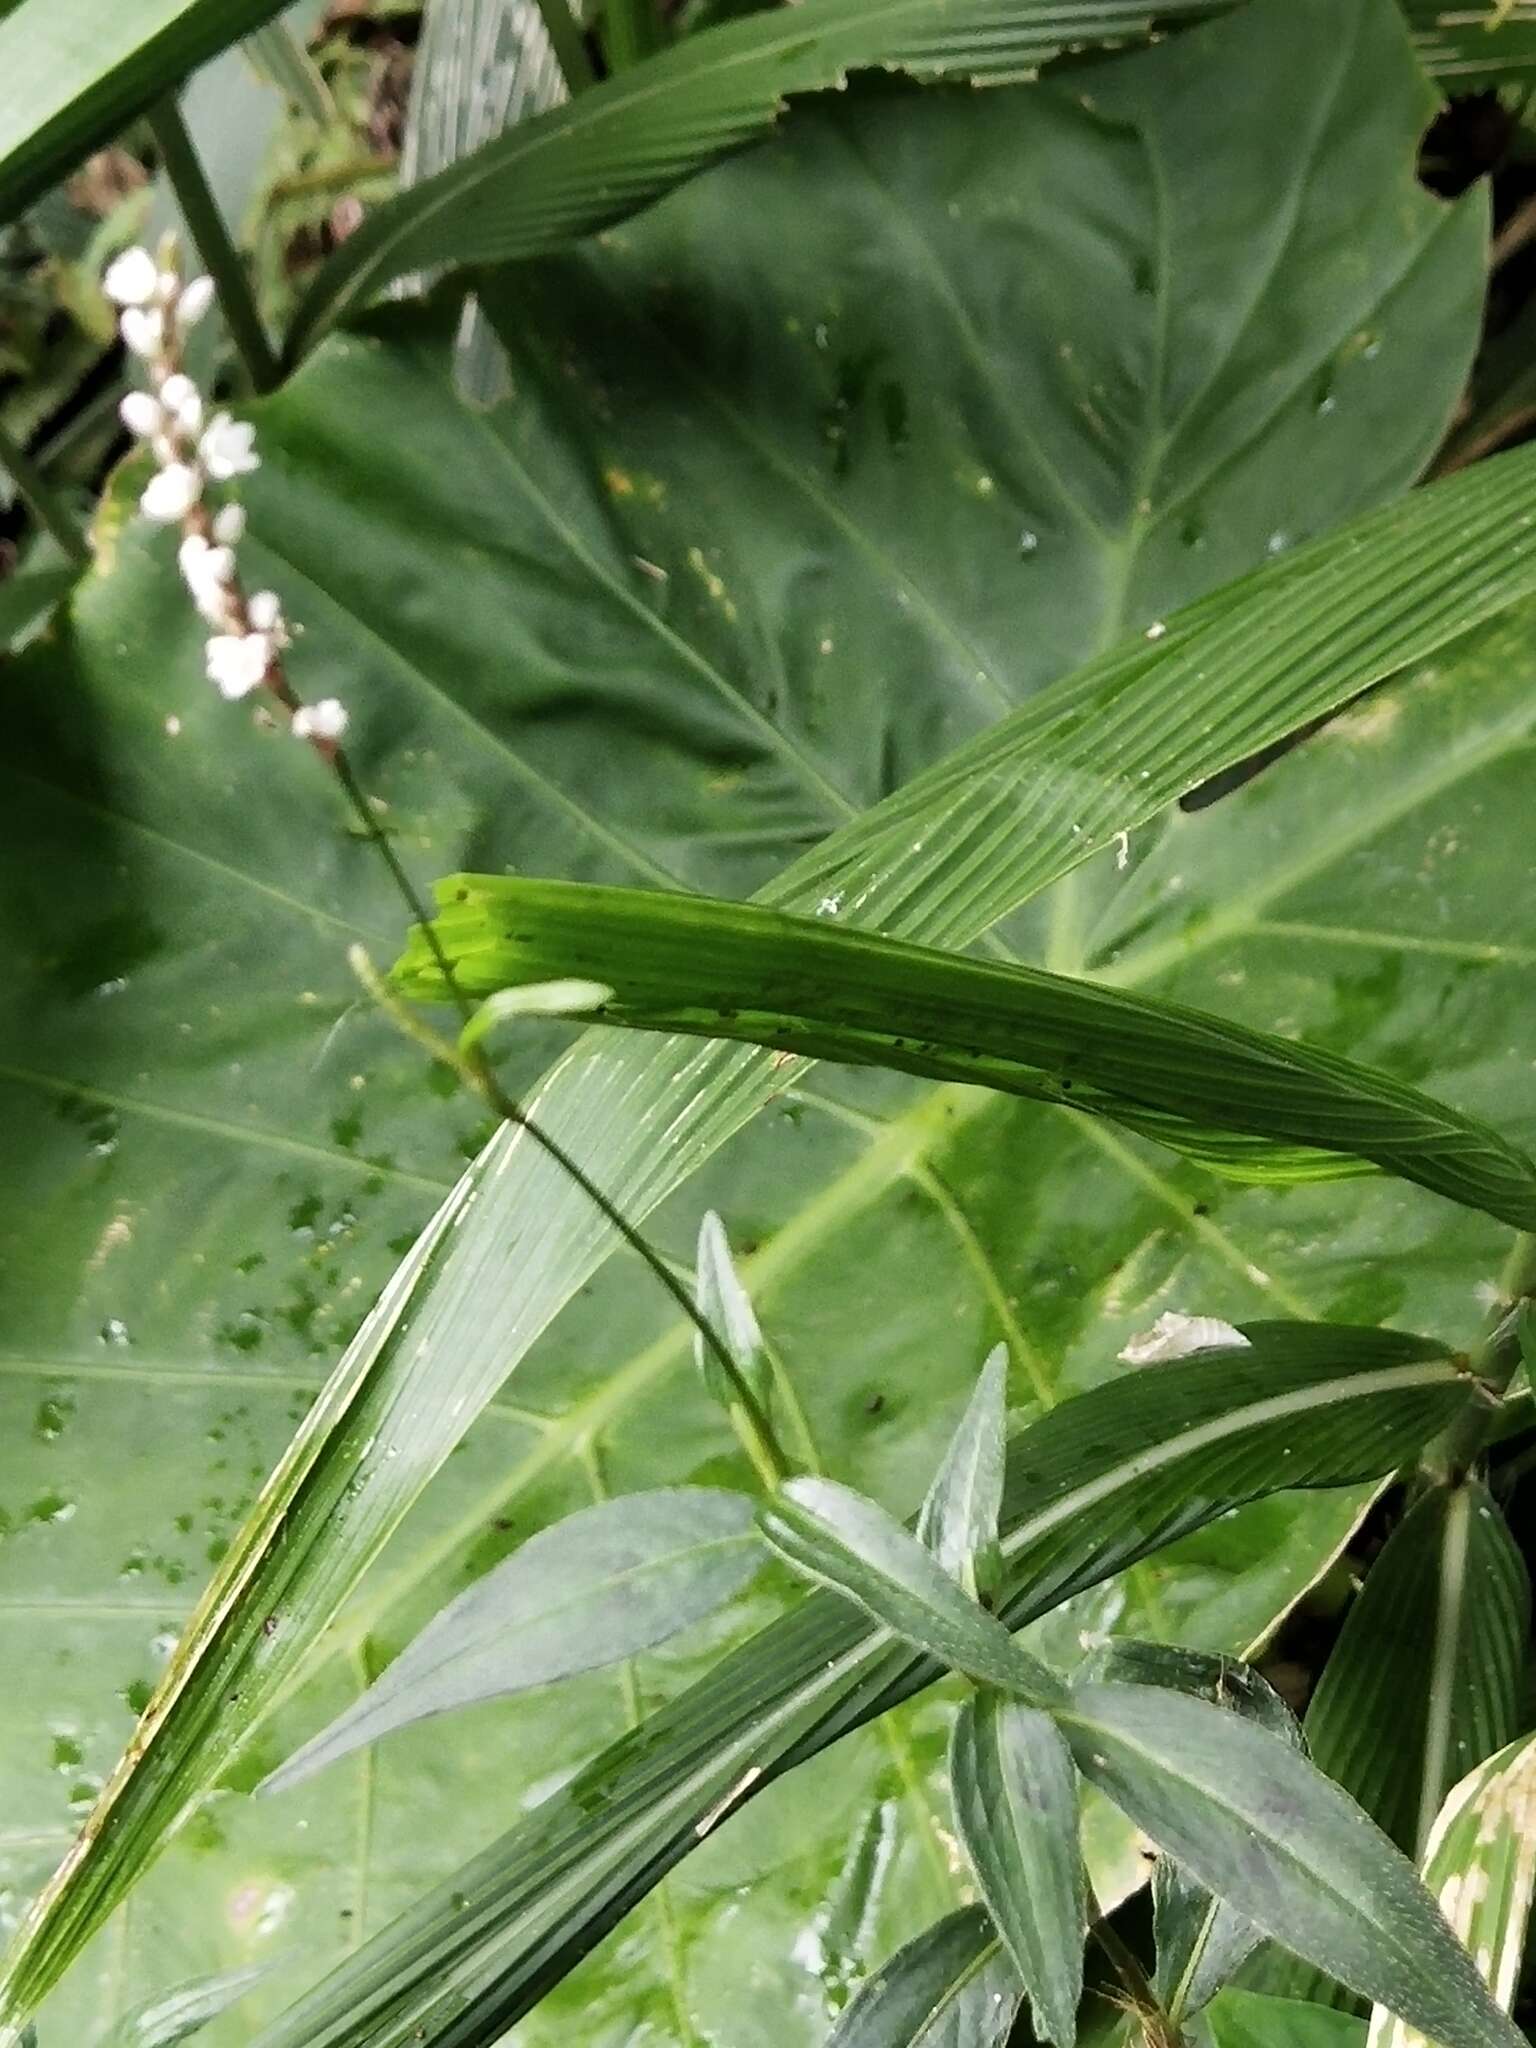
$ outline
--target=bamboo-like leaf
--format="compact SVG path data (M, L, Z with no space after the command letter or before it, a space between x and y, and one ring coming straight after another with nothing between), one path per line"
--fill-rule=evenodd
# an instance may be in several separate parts
M263 2035L260 2048L430 2048L450 2026L460 2047L494 2041L717 1821L777 1775L932 1680L938 1669L860 1618L846 1599L826 1593L748 1643L631 1737L619 1740L506 1836L359 1951ZM1248 1348L1173 1363L1107 1384L1043 1415L1010 1442L997 1616L1015 1630L1090 1585L1276 1485L1338 1485L1387 1472L1409 1457L1466 1401L1462 1371L1435 1346L1394 1333L1305 1325L1245 1324Z
M1083 1946L1087 1930L1086 1887L1080 1843L1077 1775L1068 1746L1050 1716L984 1687L965 1703L956 1721L950 1749L950 1775L956 1827L982 1897L1029 1999L1036 2033L1064 2048L1074 2048L1078 2007L1083 1990Z
M1304 1722L1312 1758L1362 1806L1406 1854L1418 1858L1451 1786L1512 1739L1520 1727L1532 1592L1523 1560L1498 1507L1482 1483L1430 1488L1400 1523L1371 1567L1325 1666Z
M378 208L325 266L299 309L290 338L290 353L300 352L340 316L406 272L436 264L495 264L539 255L624 217L718 157L772 128L790 96L839 87L852 69L878 67L922 78L1021 79L1072 45L1118 42L1145 35L1154 24L1197 19L1220 10L1223 0L1099 0L1087 15L1078 0L928 0L805 0L795 10L759 15L686 38L668 51L515 127Z
M696 1261L696 1299L699 1310L721 1337L738 1374L766 1416L771 1405L772 1375L755 1311L736 1270L722 1221L714 1211L708 1211L700 1223ZM736 1391L700 1332L695 1334L695 1360L716 1398L728 1410L736 1400Z
M1009 2040L1022 1991L984 1909L972 1905L947 1916L907 1943L864 1985L839 2020L826 2048L1001 2048Z
M753 1530L753 1505L745 1496L709 1488L672 1488L603 1501L543 1530L442 1610L359 1700L269 1776L260 1789L268 1794L286 1790L352 1751L424 1718L622 1661L666 1641L717 1609L753 1577L764 1559Z
M1179 1006L1031 968L983 962L757 906L651 891L459 874L440 883L433 931L467 993L485 996L518 984L579 977L610 984L613 998L589 1012L591 1020L656 1031L738 1039L816 1058L876 1065L1053 1100L1117 1118L1158 1137L1216 1130L1352 1155L1521 1228L1536 1228L1536 1166L1498 1132L1371 1068ZM448 994L428 936L418 928L395 976L408 992L441 1000Z
M1212 2048L1366 2048L1366 2024L1356 2016L1302 2001L1230 1988L1219 1995L1205 2013L1205 2031Z
M1451 92L1464 93L1507 85L1529 87L1531 70L1536 69L1536 0L1433 0L1399 0L1410 26L1421 61Z
M1350 1798L1287 1742L1248 1721L1180 1693L1138 1686L1090 1684L1077 1689L1071 1707L1057 1716L1082 1772L1112 1798L1157 1844L1260 1929L1433 2037L1445 2048L1520 2048L1523 2039L1490 1997L1465 1947L1456 1939L1412 1866Z
M172 2048L196 2034L239 2000L273 1969L271 1964L246 1965L184 1984L143 2004L121 2018L97 2044L95 2048Z
M1204 2007L1232 1976L1262 1938L1245 1917L1218 1899L1169 1856L1159 1857L1153 1878L1156 1961L1155 1985L1165 2010L1176 2024ZM1237 1658L1122 1637L1111 1642L1091 1663L1091 1674L1097 1682L1167 1686L1239 1714L1299 1749L1302 1745L1301 1732L1287 1705L1257 1671Z
M0 77L5 83L0 109L0 220L10 218L206 60L279 13L283 0L111 0L23 0L0 20Z
M1062 1683L1050 1669L1013 1641L1009 1631L959 1587L936 1558L878 1504L838 1482L810 1476L791 1479L758 1511L759 1526L775 1549L804 1576L846 1595L881 1623L941 1664L1039 1705L1065 1697Z
M942 1566L974 1599L991 1595L1000 1565L997 1543L1006 1461L1007 1348L999 1345L988 1355L976 1387L927 1494L917 1522L917 1536Z
M1449 1923L1473 1956L1499 2007L1510 2012L1518 1989L1536 1881L1536 1734L1526 1734L1470 1773L1451 1791L1432 1828L1422 1864L1426 1886L1439 1901ZM1380 2005L1372 2012L1368 2048L1428 2048L1421 2036Z

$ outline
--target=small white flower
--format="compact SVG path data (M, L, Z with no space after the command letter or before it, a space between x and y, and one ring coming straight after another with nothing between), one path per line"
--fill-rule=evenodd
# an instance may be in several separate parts
M337 698L325 698L312 705L301 706L293 715L290 730L297 738L333 742L340 741L348 726L348 712Z
M164 321L162 312L156 307L128 306L121 315L119 325L123 341L132 352L148 361L158 353L164 337Z
M164 423L164 412L158 400L147 391L137 390L129 392L120 402L119 412L125 426L136 436L147 440L159 432Z
M243 634L224 634L212 636L206 644L206 674L227 700L236 700L247 695L262 683L270 661L271 649L267 635L256 632Z
M1170 1311L1161 1315L1151 1329L1132 1339L1119 1354L1121 1361L1133 1365L1146 1365L1172 1361L1199 1351L1221 1347L1249 1348L1249 1340L1232 1325L1218 1318L1186 1315Z
M227 412L220 412L213 417L202 437L200 451L204 463L214 479L225 480L256 470L260 461L254 451L255 428L248 422L236 422Z
M181 288L181 278L175 270L166 269L158 273L155 296L161 304L168 307L175 303Z
M157 472L145 489L140 500L140 507L145 516L160 523L171 524L179 522L196 504L201 493L202 481L197 471L186 464L173 462Z
M258 630L270 633L276 632L282 624L282 618L280 601L276 593L270 590L261 590L248 599L247 610L252 627Z
M229 503L222 507L215 516L212 523L213 536L218 542L232 546L236 544L243 538L246 528L246 513L244 507L237 503Z
M149 304L156 294L159 279L157 267L150 252L142 246L134 246L122 252L108 267L103 278L103 289L112 300L123 307L140 307Z
M182 288L176 305L175 316L178 327L184 332L199 322L209 309L214 297L213 280L205 274L192 279Z
M188 433L196 433L203 424L203 402L201 394L191 378L179 372L166 378L160 388L160 402L174 418L179 426Z
M188 587L196 598L217 593L222 602L224 589L233 579L235 564L233 550L227 546L213 546L200 534L190 534L182 543L178 553L179 564Z

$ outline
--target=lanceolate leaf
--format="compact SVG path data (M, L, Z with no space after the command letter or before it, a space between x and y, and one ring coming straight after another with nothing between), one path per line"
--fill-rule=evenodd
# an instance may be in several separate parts
M445 374L453 311L387 315L329 346L259 414L265 466L250 482L252 567L302 619L305 684L353 705L366 784L387 800L417 879L471 864L749 893L859 809L1102 648L1120 648L1029 738L1017 727L922 819L889 812L800 869L792 900L953 947L1217 767L1497 612L1529 585L1526 457L1406 501L1332 563L1293 545L1402 490L1434 447L1462 382L1484 290L1481 194L1444 208L1413 177L1429 99L1392 9L1336 0L1263 0L1095 70L1012 92L843 95L579 254L481 282L518 374L511 408L471 413ZM390 1258L478 1140L472 1112L422 1089L412 1054L356 1008L342 949L358 936L386 958L400 915L370 854L344 828L294 831L310 776L212 701L170 549L116 512L105 557L49 640L8 672L4 823L19 886L0 1085L14 1171L0 1220L12 1285L8 1502L30 1502L39 1455L77 1514L34 1523L4 1553L18 1595L71 1598L72 1665L7 1699L9 1813L46 1834L3 1851L5 1882L33 1894L77 1815L78 1778L47 1771L48 1721L62 1707L105 1776L159 1651ZM541 1109L634 1215L643 1215L776 1095L669 1243L681 1260L703 1201L774 1187L745 1275L788 1341L866 1361L868 1399L822 1409L818 1448L861 1481L919 1482L941 1445L930 1422L1017 1315L1019 1384L1071 1392L1165 1305L1457 1329L1468 1271L1492 1267L1497 1233L1388 1182L1258 1199L1087 1137L1108 1127L972 1090L859 1088L847 1123L837 1080L736 1050L616 1045L608 1033L544 1088ZM34 1994L208 1786L190 1760L201 1715L267 1716L364 1567L478 1415L481 1424L324 1649L323 1689L271 1727L249 1777L347 1701L348 1651L370 1632L392 1648L519 1534L589 1497L573 1445L645 1459L633 1483L682 1482L722 1446L689 1370L689 1338L619 1266L529 1355L611 1247L580 1199L505 1137L452 1253L451 1296L347 1376L303 1478L288 1468L196 1626L209 1677L143 1731L172 1778L123 1793L84 1860L82 1899L29 1942L20 1982ZM1096 931L1097 862L1053 926L1052 965L1116 938L1107 972L1349 1050L1415 1046L1425 1086L1481 1086L1485 1112L1517 1099L1511 958L1470 973L1420 937L1521 942L1521 888L1490 836L1530 728L1529 624L1512 616L1215 809L1139 831ZM297 1984L328 1950L339 1870L369 1892L366 1930L513 1817L554 1750L571 1767L601 1734L532 1696L466 1719L462 1744L399 1738L486 1795L357 1852L354 1764L316 1783L284 1946ZM1300 1581L1353 1504L1296 1496L1247 1515L1241 1568L1168 1567L1215 1640L1246 1641ZM228 1939L220 1901L293 1843L284 1806L230 1799L166 1867L210 1969ZM1409 927L1400 988L1331 1007L1353 954L1268 933L1269 916L1331 920L1343 889L1373 927ZM625 2010L668 1993L643 1923L590 1973ZM1266 556L1281 551L1222 639L1213 613L1185 640L1175 610ZM51 1654L61 1624L24 1603L3 1614L18 1669ZM1116 1294L1068 1288L1088 1199ZM1428 840L1453 798L1462 853L1413 896ZM39 1397L74 1393L79 1421L40 1454L31 1432ZM730 1908L701 1891L673 1902L698 1955ZM1122 459L1104 460L1076 373L1109 391ZM733 1992L693 1972L706 2023L730 2039ZM837 1867L841 1819L818 1811L804 1853ZM790 1967L769 1920L753 1923L753 1968ZM1343 1236L1370 1249L1349 1282L1326 1254ZM1252 202L1211 214L1213 165ZM1081 259L1118 222L1115 278ZM1214 79L1246 81L1241 137ZM560 1998L522 2032L561 2039ZM1321 572L1291 615L1289 566ZM795 565L822 565L812 605Z
M477 1860L411 1910L263 2035L261 2048L330 2048L365 2039L375 2048L403 2048L452 2024L460 2041L493 2042L697 1840L698 1823L738 1804L778 1774L931 1680L938 1669L858 1619L846 1600L827 1593L747 1645L646 1725L642 1740L623 1739ZM1248 1325L1249 1350L1212 1354L1133 1375L1057 1407L1011 1440L1003 1515L1004 1572L996 1613L1013 1630L1091 1584L1274 1484L1331 1485L1386 1471L1414 1452L1465 1399L1456 1365L1420 1341L1379 1331Z
M1068 1746L1050 1716L984 1687L967 1699L956 1721L950 1752L950 1778L956 1827L982 1897L1029 1998L1036 2033L1063 2048L1073 2048L1083 1981L1083 1946L1087 1929L1086 1890L1081 1847L1077 1775Z
M710 161L771 129L791 95L842 85L850 69L875 66L920 77L1018 81L1071 45L1143 36L1154 24L1217 12L1218 0L1100 0L1089 17L1071 0L954 0L937 12L929 0L805 0L795 12L769 13L707 31L498 137L377 209L323 270L298 314L289 347L302 350L321 328L404 273L433 263L498 263L539 255L633 212Z
M852 1598L877 1620L941 1664L1038 1704L1054 1702L1065 1695L1060 1679L1022 1647L948 1575L938 1560L877 1504L832 1480L804 1477L788 1481L759 1511L759 1524L771 1543L799 1572Z
M22 0L0 20L0 76L6 83L0 110L0 219L9 219L200 65L280 11L282 0L115 0L105 7L96 0Z
M999 1564L997 1542L1006 1460L1007 1351L1001 1344L988 1355L975 1389L926 1496L917 1522L917 1536L941 1565L974 1598L990 1596Z
M1176 2024L1201 2009L1233 1975L1261 1937L1245 1917L1217 1899L1170 1856L1158 1860L1153 1876L1156 1965L1155 1985L1166 2012ZM1278 1695L1252 1667L1233 1658L1125 1638L1114 1641L1091 1663L1092 1676L1099 1682L1165 1685L1234 1712L1300 1749L1301 1733L1293 1715Z
M679 1487L602 1502L544 1530L441 1611L358 1702L267 1779L263 1791L282 1792L356 1748L428 1716L534 1687L629 1658L667 1640L722 1605L752 1577L763 1562L749 1498L720 1490Z
M700 1224L696 1268L696 1305L724 1341L738 1375L766 1415L770 1404L772 1377L755 1311L738 1275L720 1217L709 1210ZM700 1331L695 1336L695 1358L716 1399L729 1408L736 1399L736 1390Z
M441 882L435 932L466 992L486 997L506 987L567 977L611 984L613 997L587 1013L600 1022L742 1040L818 1058L886 1066L951 1081L976 1083L1095 1110L1177 1143L1181 1126L1227 1131L1352 1154L1523 1228L1536 1228L1536 1166L1498 1133L1381 1074L1268 1034L1239 1029L1206 1015L1024 967L981 962L751 905L645 891L461 874ZM433 948L420 929L395 974L408 992L448 999Z
M1536 1735L1526 1735L1468 1774L1447 1798L1431 1832L1422 1865L1426 1886L1439 1901L1448 1922L1474 1957L1499 2006L1511 2012L1519 1984L1536 1881ZM1418 2048L1411 2032L1389 2011L1379 2006L1371 2015L1370 2048Z
M196 2034L239 2000L268 1973L271 1965L248 1965L188 1983L159 1996L125 2016L96 2044L96 2048L173 2048Z
M1418 1857L1451 1786L1512 1739L1521 1724L1532 1595L1524 1562L1499 1509L1481 1482L1470 1480L1456 1487L1434 1486L1412 1507L1372 1565L1324 1670L1304 1720L1309 1750L1320 1767L1347 1789L1406 1853Z
M935 1924L898 1951L861 1989L836 2026L826 2048L1004 2048L1023 1992L983 1908L971 1905Z
M1448 2048L1519 2048L1522 2038L1490 1998L1470 1956L1451 1931L1411 1865L1346 1795L1290 1745L1268 1731L1195 1698L1136 1685L1086 1685L1058 1718L1082 1770L1160 1846L1265 1932L1391 2010Z

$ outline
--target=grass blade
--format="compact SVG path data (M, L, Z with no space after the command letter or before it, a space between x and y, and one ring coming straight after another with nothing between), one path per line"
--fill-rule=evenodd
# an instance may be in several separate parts
M917 1524L917 1537L933 1554L941 1567L960 1583L972 1598L990 1595L998 1571L997 1541L1006 1463L1006 1347L999 1345L988 1356L976 1387L927 1494Z

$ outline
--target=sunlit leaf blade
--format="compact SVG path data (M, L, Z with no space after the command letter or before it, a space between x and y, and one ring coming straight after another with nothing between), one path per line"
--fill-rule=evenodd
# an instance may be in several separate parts
M875 66L920 78L1021 79L1074 43L1110 43L1144 35L1155 23L1199 18L1218 10L1211 0L1100 0L1088 15L1070 0L953 0L937 11L930 0L805 0L794 12L764 14L685 38L675 48L513 128L378 208L327 264L300 308L289 342L294 353L310 345L318 331L404 273L431 264L503 263L545 253L635 211L718 156L763 134L776 123L789 96L840 86L850 70Z
M0 19L0 75L6 85L0 109L0 219L9 219L204 61L278 13L283 0L114 0L106 7L97 0L23 0Z
M762 1563L750 1499L708 1488L674 1488L601 1502L541 1531L442 1610L361 1698L266 1780L262 1791L282 1792L355 1749L424 1718L622 1661L656 1646L713 1612L750 1580Z
M955 1723L950 1752L950 1775L955 1824L982 1897L1029 1998L1036 2033L1063 2048L1073 2048L1083 1981L1083 1946L1087 1929L1086 1889L1081 1848L1077 1776L1069 1748L1049 1715L983 1687L966 1701Z
M1212 2048L1365 2048L1365 2022L1358 2017L1296 1999L1277 1997L1233 1988L1222 1992L1206 2010L1203 2024Z
M1500 2008L1511 2011L1519 1983L1536 1880L1536 1735L1525 1735L1479 1766L1454 1788L1439 1813L1427 1843L1422 1866L1426 1885L1439 1902L1451 1926L1474 1957ZM1371 2015L1369 2048L1426 2048L1421 2035L1379 2005Z
M1051 1703L1064 1696L1061 1682L1045 1665L1013 1641L1007 1629L966 1593L927 1549L875 1502L836 1482L814 1476L790 1479L758 1512L759 1526L775 1549L803 1575L850 1597L878 1621L941 1664L1036 1703Z
M1082 1772L1119 1805L1157 1844L1268 1935L1418 2026L1447 2048L1517 2048L1523 2039L1490 1998L1470 1956L1451 1932L1413 1867L1348 1797L1293 1747L1264 1729L1197 1699L1148 1687L1092 1684L1077 1688L1072 1706L1058 1717Z
M1009 2040L1022 1991L983 1908L971 1905L952 1914L907 1943L869 1979L841 2017L826 2048L1001 2048Z
M565 977L608 983L614 996L591 1013L597 1020L640 1029L744 1040L809 1057L886 1066L949 1081L975 1083L1083 1107L1164 1136L1159 1118L1351 1154L1522 1228L1536 1228L1536 1166L1496 1131L1375 1070L1182 1007L1022 966L978 961L752 905L664 893L510 877L459 875L441 882L433 932L466 992L477 995ZM447 998L433 945L419 927L395 977L410 993Z
M271 1964L244 1966L194 1981L160 1995L122 2017L97 2044L95 2048L174 2048L200 2031L238 2001L273 1968Z
M251 481L250 545L286 591L297 587L306 670L320 688L371 705L369 740L382 779L418 792L445 866L481 858L615 876L677 864L684 879L728 893L751 886L896 774L1073 665L1281 544L1400 490L1440 435L1477 327L1482 294L1482 200L1441 207L1412 175L1428 99L1391 9L1351 0L1264 0L1097 71L1089 114L1074 81L985 95L861 95L797 128L792 150L774 146L696 182L604 244L561 263L480 280L527 394L514 420L474 416L451 399L435 316L375 320L369 338L338 340L262 410L263 471ZM1281 735L1529 588L1530 468L1489 464L1467 495L1410 500L1404 529L1359 528L1296 609L1281 600L1288 562L1220 639L1133 647L1063 694L1043 730L1005 734L995 766L972 754L966 787L943 792L931 834L882 812L886 840L828 841L829 876L804 863L791 901L958 946L1195 778ZM48 1185L76 1187L46 1089L49 1075L135 1096L186 996L201 1005L267 985L281 932L291 987L333 992L334 925L303 933L256 888L379 926L382 892L358 857L292 832L289 787L265 759L238 814L204 787L248 742L208 703L196 622L168 554L131 529L73 610L69 661L34 665L33 702L90 696L99 755L75 718L48 759L54 791L28 818L24 872L65 849L72 896L51 886L32 900L50 946L70 953L122 879L114 851L81 844L78 807L108 759L119 824L139 836L135 886L181 906L167 954L102 1011L20 978L5 1082ZM503 1135L488 1161L498 1178L459 1235L454 1281L479 1303L396 1341L331 1430L326 1516L269 1530L285 1573L250 1581L214 1630L253 1724L292 1683L346 1591L507 1375L611 1249L604 1226L528 1149ZM754 1054L585 1046L542 1093L543 1111L638 1217L799 1074ZM92 1247L120 1226L99 1186L78 1211L78 1258L68 1258L19 1189L8 1219L39 1282L26 1338L61 1360L95 1344L90 1312L115 1315L125 1267L158 1292L160 1249L187 1320L159 1309L153 1338L171 1362L199 1365L198 1339L243 1310L242 1288L147 1227L103 1276ZM911 448L823 486L825 374L834 357L778 339L829 245L883 287L850 300L836 335L892 351L912 395ZM1223 312L1138 293L1130 270L1111 337L1096 274L1056 265L1072 307L1024 289L999 320L991 285L1029 279L1018 221L995 203L1034 179L1056 192L1052 233L1069 214L1124 221L1127 254L1200 263ZM300 1085L331 1044L328 995L305 1036L243 1002L234 1062L203 1066L191 1106L246 1122L258 1070L292 1135L322 1137L335 1103ZM1106 475L1081 526L1052 497L1046 454L1013 448L1017 423L1072 451L1073 472L1093 444L1071 392L1031 387L1065 322L1128 425L1124 474ZM1451 759L1488 761L1519 729L1505 693L1528 632L1514 622L1457 664L1455 689L1394 694L1406 731L1453 725ZM179 1791L114 1788L114 1820L88 1854L76 1939L209 1783L180 1746L213 1688L179 1710L169 1739ZM760 644L739 697L711 698L741 650L686 555L701 517L765 595ZM1280 245L1212 220L1211 163L1237 165L1213 70L1262 83L1253 91L1239 157L1290 225ZM826 667L793 602L781 612L765 594L814 545L832 578L845 715L825 747L813 742ZM899 212L920 203L926 157L887 146L918 129L967 205L968 236L937 225L955 264L918 279ZM561 747L637 743L631 682L670 737L585 811ZM595 619L627 680L574 721L527 715L569 676L557 651L587 644ZM689 520L672 536L670 605L654 615L633 556L656 563L656 526L645 494L617 495L626 474L662 480ZM255 1183L193 1132L174 1144L174 1180L256 1207ZM875 1163L896 1160L909 1131L927 1148L976 1112L960 1091L934 1090ZM757 822L744 836L714 790L721 750L747 763ZM826 174L851 146L875 151L903 207ZM1164 313L1189 388L1153 405L1147 363ZM71 1950L35 1923L15 1980L34 1993ZM910 478L947 476L957 439L977 478L971 511ZM963 309L977 343L932 377L932 337ZM436 1166L438 1106L398 1125L415 1165ZM149 1198L136 1143L113 1163L118 1195ZM1197 1221L1174 1235L1220 1284L1223 1270ZM1162 954L1201 953L1186 920L1164 919ZM670 317L645 288L664 271L686 281ZM724 388L710 378L712 333L734 336ZM308 1374L311 1353L276 1331L280 1360ZM331 1550L322 1576L298 1554L322 1529ZM626 404L615 414L590 401L612 372ZM787 680L783 715L765 719L757 697ZM757 481L749 509L736 456L751 445ZM1039 557L1021 567L1019 526L1042 530ZM221 1618L244 1582L238 1572L209 1595ZM1159 164L1157 231L1145 205L1148 161ZM728 245L751 259L723 276L708 260ZM1208 528L1186 533L1187 497L1198 490ZM403 1405L413 1454L390 1461ZM1054 169L1095 157L1090 187ZM167 689L187 744L164 739ZM1316 638L1276 645L1322 609ZM153 645L154 664L123 662L122 645ZM1232 1268L1231 1314L1255 1301ZM1334 378L1340 402L1324 417L1316 389Z
M713 1211L708 1211L700 1223L696 1263L696 1300L699 1310L722 1339L738 1375L766 1416L771 1406L772 1374L755 1311L737 1272L721 1218ZM695 1334L695 1358L716 1399L729 1409L737 1398L736 1390L701 1332Z
M748 1644L646 1724L641 1738L623 1738L507 1835L383 1932L262 2035L261 2048L401 2048L419 2041L493 2042L696 1842L698 1826L936 1676L938 1670L862 1620L842 1596L823 1594ZM1251 1346L1134 1373L1053 1409L1011 1440L1003 1514L1004 1571L996 1612L1014 1630L1102 1578L1277 1484L1337 1485L1386 1472L1414 1454L1467 1400L1462 1372L1436 1346L1391 1332L1259 1323L1245 1328Z
M1304 1721L1309 1749L1317 1764L1346 1789L1408 1855L1418 1857L1450 1788L1517 1734L1523 1706L1532 1596L1526 1567L1501 1511L1481 1482L1470 1480L1456 1487L1433 1486L1409 1511L1372 1564L1322 1673Z
M1007 1365L1006 1347L999 1345L989 1354L965 1411L926 1496L917 1522L917 1536L941 1565L973 1598L990 1595L998 1570L997 1539L1005 1472Z
M1164 2007L1176 2023L1200 2010L1230 1979L1262 1937L1245 1917L1217 1899L1170 1856L1159 1857L1153 1875L1156 1958L1155 1986ZM1098 1682L1167 1686L1234 1712L1300 1749L1301 1731L1285 1702L1253 1667L1235 1658L1130 1638L1115 1639L1090 1663L1091 1676Z

